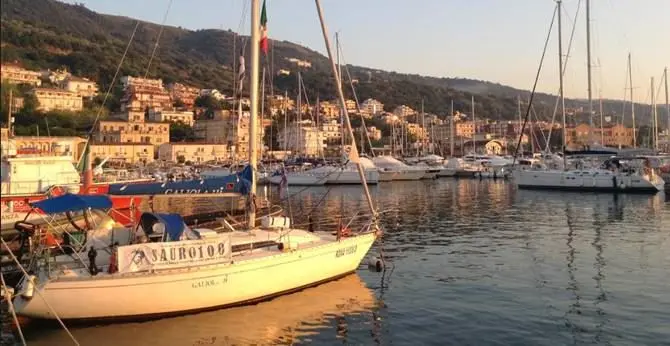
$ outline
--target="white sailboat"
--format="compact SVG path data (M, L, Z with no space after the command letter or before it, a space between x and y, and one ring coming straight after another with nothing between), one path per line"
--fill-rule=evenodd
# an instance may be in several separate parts
M548 169L544 168L523 170L514 170L513 175L516 185L523 189L547 189L589 191L607 191L653 193L663 190L665 182L652 168L647 165L648 161L643 158L626 157L613 159L608 162L606 167L590 169L583 169L579 167L572 169L568 165L566 156L564 151L562 168L556 169ZM563 82L563 61L561 15L561 0L557 0L559 68L559 88L564 130L566 127L566 118ZM563 147L565 152L566 142L566 134L563 130Z
M47 319L114 319L141 318L179 314L258 301L338 278L356 270L375 240L381 233L377 225L377 215L366 184L362 184L371 212L371 218L359 231L347 236L339 229L336 235L311 232L292 228L289 218L265 218L260 228L255 225L255 173L257 158L258 72L260 35L259 0L251 0L251 74L250 165L248 230L240 231L225 223L229 231L220 233L204 229L187 229L176 214L160 215L144 214L135 232L108 224L87 235L85 243L68 255L52 254L52 249L39 245L40 255L28 271L35 274L26 275L20 284L14 302L17 313L23 316ZM38 206L46 212L58 213L79 209L103 208L111 204L101 196L80 196L68 203L53 198ZM339 76L332 60L331 50L319 0L315 0L336 81ZM86 248L97 249L94 266L84 262ZM348 116L344 111L350 138L354 138ZM350 158L355 163L358 156L354 144ZM344 107L343 90L338 86L340 101ZM358 163L361 180L365 179L364 171ZM238 181L244 184L244 176L237 175ZM94 273L97 266L102 271Z

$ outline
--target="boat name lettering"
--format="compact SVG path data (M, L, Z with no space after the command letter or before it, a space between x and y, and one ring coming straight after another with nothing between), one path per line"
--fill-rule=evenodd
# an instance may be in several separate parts
M223 189L217 189L212 191L208 190L196 189L166 189L164 193L167 194L190 194L211 193L219 193L223 192Z
M214 278L216 279L202 280L198 281L191 284L192 289L193 288L205 288L220 285L227 283L228 279L227 275L222 276L224 277Z
M118 247L119 272L133 272L151 270L167 269L198 266L229 262L231 251L231 245L228 238L217 238L219 239L197 240L191 240L168 242L146 243Z
M339 249L338 249L336 253L336 258L342 257L342 256L351 254L355 253L357 249L357 245L353 245L345 248Z

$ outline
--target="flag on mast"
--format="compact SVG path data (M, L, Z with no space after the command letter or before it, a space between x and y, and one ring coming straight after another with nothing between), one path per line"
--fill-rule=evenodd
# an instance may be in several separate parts
M245 66L245 60L244 55L242 50L240 54L239 60L238 79L239 85L238 90L238 94L241 99L242 96L242 92L246 73Z
M266 2L265 0L264 0L262 6L260 22L261 26L261 29L260 48L266 56L268 52L268 48L267 25Z

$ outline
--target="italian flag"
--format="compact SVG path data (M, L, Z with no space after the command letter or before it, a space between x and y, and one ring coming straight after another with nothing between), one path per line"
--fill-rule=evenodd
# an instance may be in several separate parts
M266 2L266 1L264 0L262 6L260 22L261 26L261 32L260 47L263 52L263 53L267 55L268 49L267 25Z

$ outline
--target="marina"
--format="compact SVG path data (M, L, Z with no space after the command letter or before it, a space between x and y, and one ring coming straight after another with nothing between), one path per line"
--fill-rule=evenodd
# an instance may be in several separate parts
M445 339L460 343L490 342L551 344L566 343L660 344L669 337L664 320L670 305L666 291L668 286L667 223L670 219L670 205L663 194L651 195L584 193L520 190L505 181L464 179L458 180L440 180L382 183L370 190L381 209L394 210L384 218L385 238L375 248L383 248L389 263L386 273L370 271L365 264L354 274L337 281L255 305L147 322L69 327L81 344L123 341L128 344L191 344L201 342L273 344L277 343L362 344L414 343L429 344ZM333 216L342 209L353 210L365 206L365 197L353 186L332 187L314 217L316 223L337 223ZM70 337L56 324L36 321L26 325L24 331L30 345L68 344ZM328 192L328 187L293 187L288 190L295 195L292 205L297 224L307 222L305 215ZM157 211L208 212L211 207L210 199L189 200L188 206L178 201L157 205ZM277 187L268 186L266 193L278 199ZM181 328L190 328L192 333L176 332Z
M469 6L434 2L430 11L463 14L429 28L409 18L412 10L426 11L428 4L406 6L407 22L387 52L369 35L349 17L343 23L343 4L313 0L313 11L265 0L207 4L209 13L218 13L216 30L203 11L196 26L181 9L169 0L160 24L147 21L146 9L135 8L139 19L95 12L100 4L37 0L3 0L1 112L0 345L349 345L554 345L558 344L659 345L670 339L670 98L667 66L657 79L665 46L633 60L631 50L644 50L641 40L627 53L623 101L611 89L618 72L601 64L600 50L614 60L612 35L621 28L608 21L613 12L587 1L556 0L533 9L523 27L508 22L487 27L493 40L479 31L498 20L490 16L480 26L454 34L446 28L468 16ZM525 79L508 85L476 79L437 76L428 53L406 74L399 48L403 35L423 26L427 33L438 31L449 47L464 46L456 41L475 33L481 50L475 59L467 48L442 65L453 74L468 70L465 65L495 55L495 61L476 65L488 74ZM389 62L389 71L359 66L362 56L373 53ZM276 22L279 35L290 27L309 47L268 36ZM401 1L380 11L362 3L355 6L362 13L380 12L383 18L406 5ZM516 54L512 62L502 54L483 51L503 43ZM498 18L514 16L510 9L489 5ZM413 32L411 41L425 47L424 32ZM572 58L584 67L584 84ZM366 24L378 26L379 20L368 15ZM344 46L351 44L356 52L345 56ZM637 73L649 78L640 88ZM307 18L319 25L307 29Z

